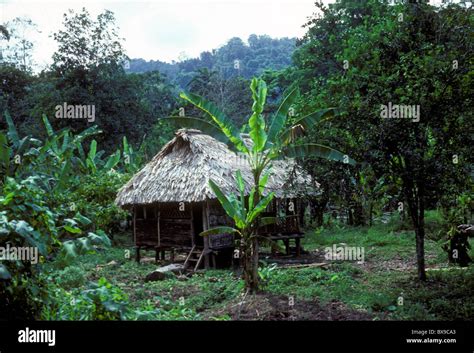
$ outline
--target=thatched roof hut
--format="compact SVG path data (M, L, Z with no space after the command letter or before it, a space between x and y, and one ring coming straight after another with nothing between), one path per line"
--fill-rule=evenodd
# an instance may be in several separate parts
M206 269L209 264L209 256L227 254L225 258L230 260L229 253L234 246L233 234L222 234L210 236L204 239L198 235L201 231L221 225L233 225L232 221L225 213L209 185L209 180L213 180L225 194L237 193L236 172L240 170L246 185L246 191L248 195L253 184L253 177L248 162L244 157L233 152L224 144L198 130L182 129L176 132L174 138L164 146L160 152L119 190L116 201L119 206L131 209L133 213L133 233L139 261L140 248L154 248L158 251L181 249L191 249L185 264L193 260L194 253L199 257L195 268L198 268L203 258ZM264 194L273 191L276 197L266 210L267 215L277 216L283 211L287 216L284 224L278 224L278 229L267 226L266 234L280 234L296 235L298 239L302 236L298 226L298 215L294 207L288 207L292 199L305 195L317 193L319 185L301 171L293 160L274 161ZM250 139L244 137L245 143L250 144Z
M142 205L160 202L198 202L216 198L209 185L210 178L218 185L225 194L236 193L236 171L240 170L247 187L247 194L253 184L253 177L248 163L244 156L234 153L223 143L208 135L202 133L198 130L182 129L177 131L174 138L164 146L160 152L126 184L119 191L115 202L120 206L125 207L132 205ZM271 173L264 194L273 191L277 198L291 198L314 193L319 184L312 182L311 177L301 171L293 160L282 160L272 162Z

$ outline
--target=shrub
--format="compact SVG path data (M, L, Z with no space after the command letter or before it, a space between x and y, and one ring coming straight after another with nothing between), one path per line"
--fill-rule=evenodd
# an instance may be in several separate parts
M82 176L76 185L72 185L70 191L66 194L57 195L55 202L58 208L66 209L72 214L78 212L91 220L90 226L85 230L94 231L97 229L101 229L110 234L118 230L120 225L120 222L127 219L128 213L117 207L114 203L117 190L125 183L129 176L112 171Z
M57 272L56 283L64 289L68 289L75 288L82 286L85 282L85 277L84 272L81 268L74 266L67 266L64 270Z
M42 260L59 243L57 239L58 229L56 225L57 214L49 209L44 200L44 191L36 185L36 177L30 177L20 182L8 177L2 189L2 195L0 199L0 247L4 248L8 245L12 247L23 247L36 248ZM40 263L33 264L30 258L16 261L3 261L0 265L0 310L1 318L18 319L33 319L40 308L42 301L47 294L44 288L44 282L39 276Z
M91 283L87 289L83 290L76 289L69 291L56 286L50 288L50 300L46 306L44 306L41 317L46 320L142 320L154 319L159 314L159 310L154 309L148 306L140 310L133 310L129 308L128 296L118 287L111 284L103 277L96 283Z

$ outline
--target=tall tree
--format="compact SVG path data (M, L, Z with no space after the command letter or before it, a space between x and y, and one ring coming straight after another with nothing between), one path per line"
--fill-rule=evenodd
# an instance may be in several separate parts
M34 65L32 57L33 49L34 45L32 41L33 34L38 31L37 26L31 19L24 17L16 17L16 18L2 26L0 26L0 32L3 37L1 40L7 42L0 49L0 63L12 65L23 71L30 71Z
M462 5L450 4L436 7L423 3L411 3L392 5L376 1L360 2L343 1L327 6L322 5L324 16L310 21L308 32L295 56L298 67L308 87L318 87L308 91L308 99L300 102L301 109L312 109L337 102L347 118L334 121L332 127L338 127L340 137L346 131L351 131L349 142L354 149L355 156L368 162L378 177L384 177L389 184L401 186L402 196L398 201L407 208L415 230L418 278L425 280L424 238L425 234L424 217L426 208L433 205L447 191L446 184L461 186L459 175L467 178L473 159L469 138L472 134L472 99L473 45L469 38L473 35L473 23L472 8ZM416 115L402 116L399 110L412 106ZM390 115L385 114L390 105ZM313 78L307 73L315 73Z
M91 124L96 124L104 133L96 139L107 152L114 152L117 145L121 143L123 136L127 136L130 142L135 145L142 143L145 136L155 135L156 129L153 134L148 133L159 117L168 116L175 107L175 95L172 88L159 73L134 74L130 75L126 74L122 65L126 57L119 36L113 13L106 11L93 18L85 9L77 13L70 11L64 15L63 28L53 35L58 44L58 49L53 56L52 70L44 73L35 97L34 120L46 113L50 117L54 117L57 105L87 105L94 106L96 120L89 122L84 119L51 119L51 124L56 128L68 127L75 131L79 131ZM150 149L155 145L149 142Z
M126 59L122 45L123 39L119 37L114 15L111 11L107 10L98 15L96 19L92 19L88 11L84 7L81 12L76 13L72 10L65 14L63 20L64 28L53 35L54 40L58 42L58 49L53 56L53 67L60 72L64 72L73 69L86 69L103 64L120 64Z
M249 108L252 102L251 93L248 89L250 81L240 77L231 77L226 79L221 73L204 68L198 70L188 85L188 90L204 97L212 102L237 125L241 125L245 123L245 117L250 113Z

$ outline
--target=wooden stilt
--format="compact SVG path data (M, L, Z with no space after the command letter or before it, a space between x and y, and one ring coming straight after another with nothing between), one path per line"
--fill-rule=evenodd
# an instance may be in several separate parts
M213 269L216 269L216 254L215 256L214 251L211 256L212 258L212 265Z
M138 246L134 247L136 248L136 262L139 263L140 263L140 247Z
M159 260L159 247L155 247L155 262L158 262Z
M209 259L209 249L210 241L209 236L205 236L203 240L204 246L204 254L205 252L204 259L204 266L206 270L209 269L210 262ZM207 230L208 228L207 215L207 201L201 205L202 209L201 208L202 212L203 230Z
M282 240L284 241L286 254L289 255L290 253L289 241L288 239L284 239L286 240Z
M296 250L296 255L298 258L301 254L301 244L300 240L301 240L300 238L296 238L295 240Z

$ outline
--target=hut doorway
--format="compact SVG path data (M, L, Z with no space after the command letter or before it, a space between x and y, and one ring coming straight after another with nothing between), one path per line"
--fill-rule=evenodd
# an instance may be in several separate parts
M203 226L202 205L201 207L194 207L193 210L193 227L194 233L193 235L194 239L193 243L197 246L199 247L203 247L204 245L204 239L203 237L199 235L203 230Z

